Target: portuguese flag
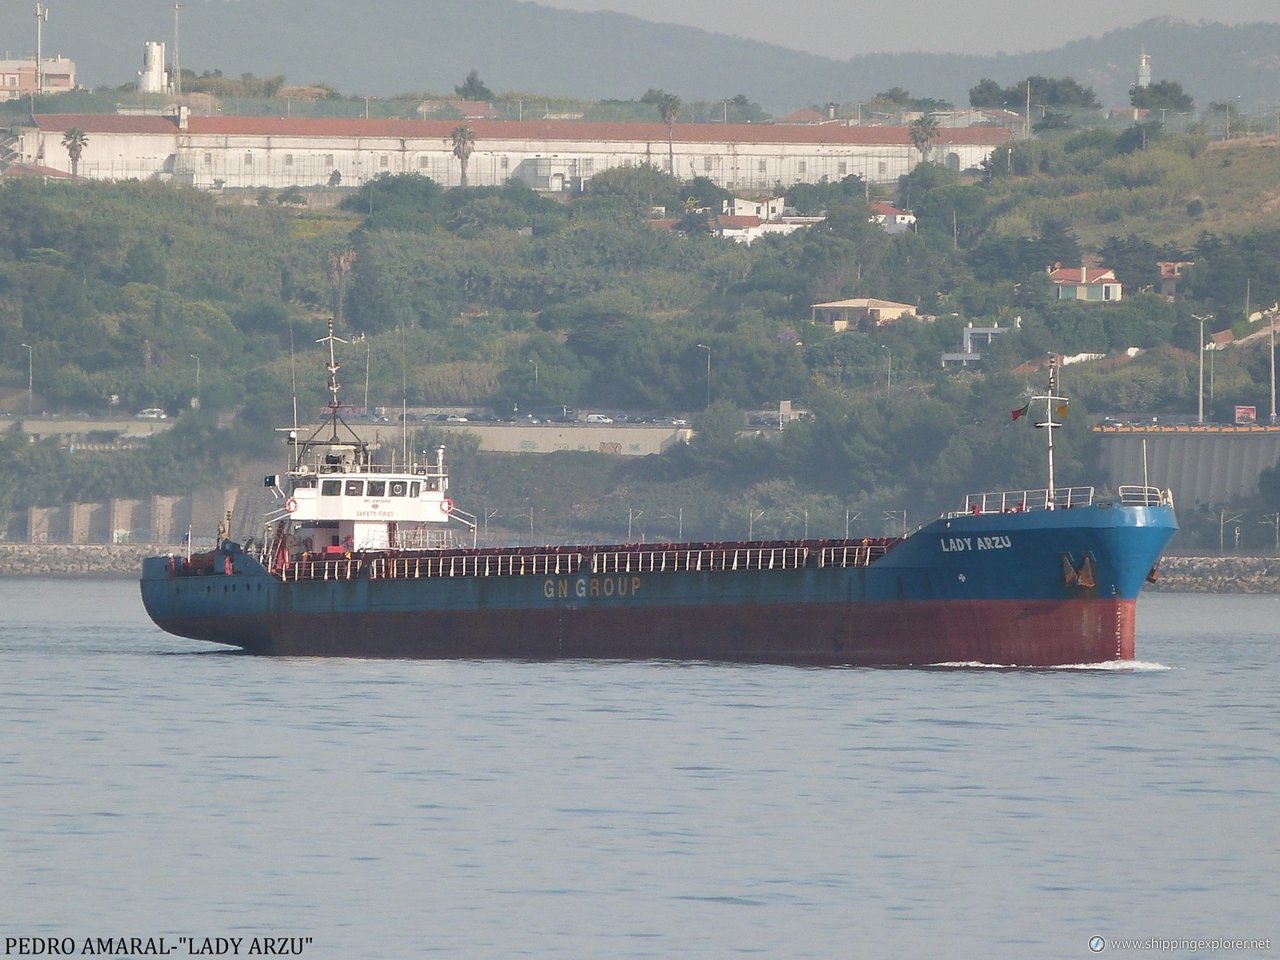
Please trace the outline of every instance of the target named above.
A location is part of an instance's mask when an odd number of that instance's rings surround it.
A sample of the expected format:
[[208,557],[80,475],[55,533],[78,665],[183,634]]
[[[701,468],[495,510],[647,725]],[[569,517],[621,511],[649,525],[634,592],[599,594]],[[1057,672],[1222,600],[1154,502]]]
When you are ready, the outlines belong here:
[[1022,408],[1011,411],[1011,417],[1012,421],[1016,421],[1028,413],[1030,405],[1030,400]]

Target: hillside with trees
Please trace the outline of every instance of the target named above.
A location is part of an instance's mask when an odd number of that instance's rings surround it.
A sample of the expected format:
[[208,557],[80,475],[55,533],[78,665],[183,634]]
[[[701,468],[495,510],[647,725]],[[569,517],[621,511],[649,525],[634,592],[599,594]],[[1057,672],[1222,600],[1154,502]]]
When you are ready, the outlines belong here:
[[[459,406],[496,412],[583,408],[693,418],[698,434],[689,446],[641,461],[580,454],[504,458],[453,445],[458,496],[495,517],[495,537],[527,538],[531,520],[537,539],[622,538],[639,515],[642,536],[867,535],[950,508],[969,490],[1041,484],[1042,436],[1008,418],[1041,384],[1046,353],[1107,355],[1063,372],[1072,412],[1061,438],[1059,476],[1083,483],[1096,480],[1095,418],[1107,414],[1185,417],[1196,405],[1198,315],[1214,314],[1213,328],[1250,332],[1246,309],[1280,300],[1280,232],[1272,225],[1280,158],[1255,139],[1210,144],[1204,135],[1134,127],[1068,130],[1055,138],[1013,142],[976,177],[924,162],[888,198],[917,213],[917,230],[891,236],[868,220],[868,187],[855,178],[789,190],[789,205],[827,218],[811,228],[742,245],[716,235],[721,189],[649,167],[609,170],[568,203],[538,195],[521,185],[445,190],[424,177],[382,177],[327,210],[267,190],[246,204],[161,184],[7,181],[0,189],[0,381],[10,414],[22,412],[30,360],[40,410],[95,413],[162,406],[178,424],[144,453],[92,453],[23,442],[12,429],[0,440],[1,513],[74,499],[188,491],[195,476],[228,476],[240,462],[274,455],[272,427],[290,421],[294,380],[302,411],[324,405],[323,363],[315,343],[332,315],[344,340],[345,397],[374,405]],[[1217,352],[1211,416],[1229,421],[1234,403],[1266,404],[1269,368],[1265,345]],[[811,304],[862,295],[910,303],[932,319],[838,333],[812,320]],[[1082,260],[1114,266],[1127,291],[1119,304],[1056,301],[1045,268]],[[942,369],[967,324],[1015,328],[984,350],[980,368]],[[811,413],[783,430],[744,431],[746,411],[774,409],[785,398]],[[1184,300],[1157,297],[1156,260],[1187,260]],[[648,220],[654,206],[680,215],[678,230],[657,229]],[[190,410],[195,362],[200,364],[200,410]]]

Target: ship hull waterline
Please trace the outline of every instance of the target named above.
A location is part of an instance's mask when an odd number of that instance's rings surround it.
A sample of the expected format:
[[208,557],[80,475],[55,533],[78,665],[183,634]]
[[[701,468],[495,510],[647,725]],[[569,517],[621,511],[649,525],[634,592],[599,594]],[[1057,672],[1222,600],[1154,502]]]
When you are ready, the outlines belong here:
[[625,611],[592,609],[552,610],[352,612],[294,613],[284,616],[227,613],[216,618],[174,617],[156,621],[161,628],[178,635],[231,644],[255,654],[308,657],[468,659],[665,659],[812,665],[908,666],[947,663],[976,663],[1035,667],[1134,659],[1136,600],[1074,599],[1057,601],[991,600],[788,605],[784,604],[635,608]]

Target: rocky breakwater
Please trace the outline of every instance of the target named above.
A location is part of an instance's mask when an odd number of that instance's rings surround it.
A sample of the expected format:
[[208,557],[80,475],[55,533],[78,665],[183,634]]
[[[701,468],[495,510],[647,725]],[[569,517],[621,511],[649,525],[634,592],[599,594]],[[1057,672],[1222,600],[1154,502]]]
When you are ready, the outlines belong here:
[[1165,556],[1160,562],[1157,581],[1148,589],[1171,592],[1235,593],[1280,593],[1280,557],[1195,557]]
[[179,548],[147,544],[0,544],[0,576],[138,577],[143,558],[169,552],[176,552]]

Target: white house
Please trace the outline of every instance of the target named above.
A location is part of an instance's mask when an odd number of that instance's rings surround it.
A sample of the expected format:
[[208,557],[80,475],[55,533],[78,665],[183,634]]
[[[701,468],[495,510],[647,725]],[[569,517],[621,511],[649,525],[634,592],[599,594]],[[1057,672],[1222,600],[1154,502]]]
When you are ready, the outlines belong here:
[[738,196],[727,200],[722,201],[722,213],[729,216],[748,216],[755,217],[763,221],[780,220],[784,214],[785,197],[770,197],[760,200],[749,200]]
[[886,201],[877,201],[870,204],[870,220],[881,226],[886,233],[893,234],[899,234],[914,229],[917,219],[914,214],[897,208],[893,204]]
[[997,337],[1015,329],[1021,329],[1021,316],[1015,318],[1013,327],[1001,327],[997,321],[991,326],[976,327],[971,320],[962,331],[962,348],[959,353],[945,352],[941,355],[941,364],[945,368],[950,364],[958,363],[965,367],[981,360],[980,346],[989,346]]
[[[328,119],[281,117],[197,116],[180,107],[175,116],[37,115],[34,126],[14,128],[16,162],[70,170],[70,160],[60,142],[66,130],[75,126],[88,136],[78,169],[81,178],[109,180],[163,178],[205,189],[316,186],[335,182],[354,187],[384,174],[422,174],[447,187],[460,184],[461,168],[452,151],[452,133],[461,121],[432,119]],[[856,173],[871,182],[893,182],[920,162],[905,128],[842,125],[720,124],[678,124],[669,132],[665,124],[538,120],[520,121],[479,119],[466,122],[476,139],[466,172],[469,185],[498,185],[514,177],[543,192],[573,191],[602,170],[644,164],[671,170],[683,179],[702,176],[733,192],[770,194],[781,185],[837,180]],[[974,128],[942,130],[934,149],[956,170],[977,166],[1010,136],[1005,128]]]
[[1064,300],[1077,300],[1093,302],[1116,302],[1122,299],[1122,286],[1111,269],[1085,267],[1063,267],[1058,265],[1048,271],[1049,277],[1056,291],[1057,299]]

